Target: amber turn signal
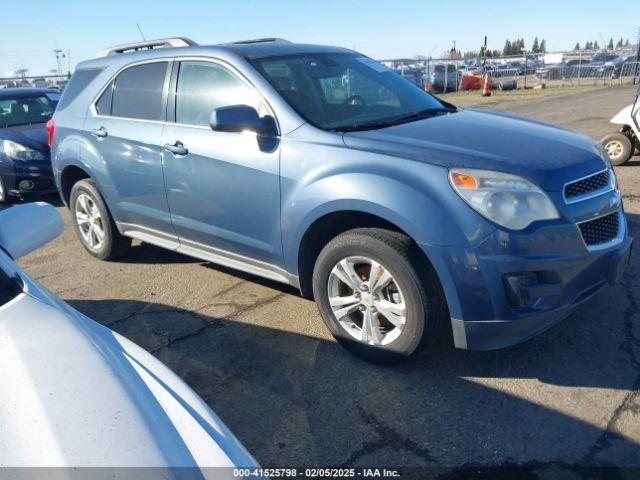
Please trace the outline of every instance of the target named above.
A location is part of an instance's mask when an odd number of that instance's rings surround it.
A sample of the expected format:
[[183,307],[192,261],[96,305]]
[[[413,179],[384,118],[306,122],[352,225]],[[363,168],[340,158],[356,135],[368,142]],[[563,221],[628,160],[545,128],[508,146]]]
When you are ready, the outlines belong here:
[[473,176],[459,173],[455,172],[451,172],[450,177],[452,182],[457,188],[466,189],[470,189],[474,190],[478,188],[478,184],[476,180]]

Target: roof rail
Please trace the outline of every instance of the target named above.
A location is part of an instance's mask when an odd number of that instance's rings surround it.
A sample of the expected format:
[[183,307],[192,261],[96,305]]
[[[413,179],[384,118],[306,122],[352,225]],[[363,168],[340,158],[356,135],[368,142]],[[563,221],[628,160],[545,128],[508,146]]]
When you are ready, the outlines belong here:
[[111,55],[143,50],[149,50],[162,47],[178,47],[195,46],[199,44],[185,37],[176,37],[174,38],[168,38],[136,42],[119,45],[102,50],[98,52],[97,57],[105,57]]
[[241,44],[268,43],[292,43],[285,39],[274,37],[269,38],[263,38],[246,40],[242,40],[225,43],[228,45]]

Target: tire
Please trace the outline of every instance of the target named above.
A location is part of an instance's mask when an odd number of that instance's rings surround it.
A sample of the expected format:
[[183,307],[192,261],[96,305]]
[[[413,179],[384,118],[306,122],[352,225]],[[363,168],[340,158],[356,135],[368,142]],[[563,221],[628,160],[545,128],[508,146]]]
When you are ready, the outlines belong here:
[[630,139],[622,133],[617,132],[607,135],[601,139],[601,143],[609,155],[610,159],[612,165],[619,166],[627,162],[632,156],[634,149]]
[[[432,342],[441,330],[447,309],[437,276],[413,242],[406,236],[389,230],[369,228],[351,230],[337,236],[324,247],[317,258],[313,274],[313,290],[315,299],[323,319],[335,339],[352,353],[365,360],[380,364],[394,364],[405,360],[418,350],[419,345]],[[374,276],[381,279],[388,274],[392,280],[377,281],[386,287],[379,289],[369,277],[375,267],[373,262],[380,265],[383,273]],[[398,317],[394,317],[399,326],[388,321],[389,307],[401,313],[404,305],[404,323],[398,321]],[[351,286],[344,280],[345,264],[360,282],[360,288],[354,288],[355,283],[351,280]],[[371,318],[371,330],[365,330],[365,318]],[[334,309],[343,310],[337,316]],[[342,315],[345,310],[349,310],[348,314]],[[343,299],[349,301],[340,305]],[[358,302],[353,310],[353,302]]]
[[[76,233],[81,243],[90,254],[101,260],[111,260],[125,253],[131,247],[131,239],[120,234],[106,205],[93,180],[85,179],[76,183],[72,188],[70,196],[70,208]],[[103,232],[102,238],[98,235],[97,229]],[[93,228],[93,233],[88,232]]]
[[0,176],[0,203],[7,203],[8,199],[8,195],[7,195],[3,180],[2,179]]

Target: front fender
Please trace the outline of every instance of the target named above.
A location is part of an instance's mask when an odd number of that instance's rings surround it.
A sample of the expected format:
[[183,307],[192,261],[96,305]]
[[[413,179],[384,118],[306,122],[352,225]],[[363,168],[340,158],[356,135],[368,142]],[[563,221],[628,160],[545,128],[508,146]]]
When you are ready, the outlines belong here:
[[629,105],[616,114],[609,122],[613,124],[629,126],[633,127],[634,125],[632,118],[632,111],[633,105]]
[[369,173],[362,171],[341,172],[330,175],[324,175],[289,192],[287,196],[283,195],[282,220],[283,244],[285,267],[290,272],[298,273],[298,252],[305,233],[315,221],[328,214],[344,211],[354,211],[374,215],[395,225],[420,245],[455,246],[465,247],[481,242],[495,228],[468,207],[449,186],[446,169],[423,164],[418,165],[424,174],[417,178],[407,177],[399,164],[416,162],[393,159],[396,164],[392,170],[394,178],[390,176],[390,171]]

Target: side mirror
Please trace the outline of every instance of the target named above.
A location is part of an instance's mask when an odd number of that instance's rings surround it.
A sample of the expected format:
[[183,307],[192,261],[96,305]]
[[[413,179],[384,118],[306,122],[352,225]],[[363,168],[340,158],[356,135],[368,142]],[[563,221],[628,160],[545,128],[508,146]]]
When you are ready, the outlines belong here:
[[43,246],[61,234],[63,230],[63,223],[61,215],[52,205],[42,202],[37,202],[11,207],[0,211],[0,245],[13,259],[17,259]]
[[256,109],[247,105],[233,105],[215,109],[211,112],[210,119],[210,125],[213,131],[238,133],[244,131],[251,131],[265,135],[270,135],[275,133],[275,120],[270,116],[260,117]]

